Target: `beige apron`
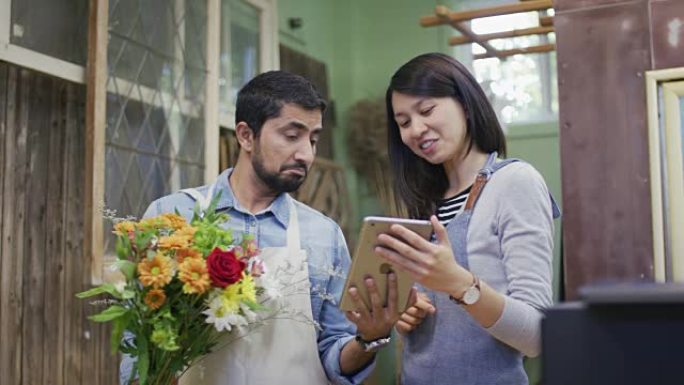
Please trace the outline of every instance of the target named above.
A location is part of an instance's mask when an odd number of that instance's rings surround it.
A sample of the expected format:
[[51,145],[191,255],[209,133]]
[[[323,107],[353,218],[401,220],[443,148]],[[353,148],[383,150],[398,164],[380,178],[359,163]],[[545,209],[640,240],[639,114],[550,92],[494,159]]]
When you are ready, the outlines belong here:
[[316,385],[329,384],[318,354],[316,331],[313,320],[310,296],[310,286],[306,252],[300,246],[299,225],[295,206],[291,198],[287,197],[289,204],[289,225],[287,231],[287,247],[261,249],[260,257],[266,262],[267,274],[273,274],[277,280],[283,297],[264,303],[271,309],[282,307],[288,311],[274,314],[261,314],[266,320],[248,330],[233,329],[219,344],[215,350],[190,368],[180,379],[180,385],[250,385],[283,384],[309,384]]

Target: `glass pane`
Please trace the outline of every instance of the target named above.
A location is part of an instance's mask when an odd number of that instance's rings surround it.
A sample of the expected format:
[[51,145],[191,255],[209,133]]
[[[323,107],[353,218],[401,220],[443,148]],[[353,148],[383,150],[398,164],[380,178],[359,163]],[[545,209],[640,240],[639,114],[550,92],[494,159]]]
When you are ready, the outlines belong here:
[[[503,61],[496,58],[480,59],[473,62],[474,75],[487,94],[499,116],[505,123],[544,119],[553,116],[557,111],[557,98],[555,53],[549,54],[529,54],[512,56]],[[472,30],[479,34],[485,34],[532,27],[538,24],[539,15],[535,12],[497,16],[472,20]],[[556,39],[552,33],[550,36],[540,35],[523,36],[512,38],[490,40],[490,44],[497,49],[503,50],[548,44]],[[472,54],[481,54],[486,52],[480,45],[472,44]]]
[[10,43],[26,48],[63,60],[80,65],[85,66],[87,61],[87,48],[88,0],[13,0],[11,5]]
[[[204,100],[206,77],[206,2],[191,0],[118,0],[110,2],[110,41],[108,53],[109,67],[107,106],[105,200],[107,208],[116,210],[119,217],[133,216],[140,218],[148,206],[154,199],[185,187],[202,185],[204,172]],[[113,237],[106,237],[107,252],[111,253]]]
[[235,102],[238,90],[250,79],[258,74],[260,66],[259,52],[260,10],[242,0],[223,0],[221,10],[221,41],[219,87],[221,112],[230,111]]

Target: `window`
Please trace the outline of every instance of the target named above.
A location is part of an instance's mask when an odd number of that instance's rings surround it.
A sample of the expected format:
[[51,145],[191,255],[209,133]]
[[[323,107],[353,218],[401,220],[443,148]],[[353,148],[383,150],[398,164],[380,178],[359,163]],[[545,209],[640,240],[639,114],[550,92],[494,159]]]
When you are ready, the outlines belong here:
[[88,0],[0,0],[0,59],[17,65],[79,83],[85,83],[85,73],[84,68],[87,58]]
[[250,79],[259,73],[278,68],[277,32],[275,15],[276,5],[273,0],[222,0],[221,7],[221,27],[219,65],[219,107],[220,125],[229,128],[234,127],[234,109],[238,90]]
[[684,281],[684,238],[681,236],[684,232],[684,67],[680,68],[646,72],[649,136],[649,146],[654,254],[654,267],[656,280],[661,282]]
[[[205,163],[204,155],[206,60],[207,35],[205,24],[207,17],[206,2],[187,0],[119,0],[110,2],[108,58],[108,81],[105,168],[105,203],[107,208],[115,210],[122,215],[141,217],[150,202],[161,196],[183,188],[203,184]],[[105,239],[106,251],[112,251],[114,238],[108,235]],[[105,225],[105,234],[111,234],[111,224]]]
[[[558,111],[556,76],[556,53],[552,52],[547,54],[535,54],[515,55],[503,60],[496,58],[481,59],[473,61],[473,73],[487,94],[501,120],[506,123],[548,120],[554,119]],[[471,23],[472,29],[477,35],[538,26],[539,12],[530,12],[475,19]],[[490,44],[497,49],[510,49],[551,43],[555,42],[555,34],[539,35],[522,36],[513,38],[491,40]],[[486,53],[484,49],[476,44],[472,44],[472,54]]]

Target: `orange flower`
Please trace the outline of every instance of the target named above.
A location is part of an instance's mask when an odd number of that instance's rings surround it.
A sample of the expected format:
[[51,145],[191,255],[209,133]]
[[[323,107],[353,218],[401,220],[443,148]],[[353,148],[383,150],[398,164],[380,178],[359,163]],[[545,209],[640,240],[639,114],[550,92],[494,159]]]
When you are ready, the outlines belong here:
[[159,238],[158,247],[163,250],[174,249],[180,249],[187,248],[191,245],[192,237],[187,235],[177,235],[177,233],[173,234],[168,236],[164,236]]
[[140,282],[145,286],[152,286],[155,288],[160,288],[171,282],[172,274],[171,259],[158,252],[152,259],[145,258],[139,263],[137,268]]
[[167,226],[176,230],[180,229],[187,226],[187,222],[186,222],[185,218],[174,213],[167,213],[159,216],[162,222],[164,222]]
[[209,276],[206,264],[203,258],[186,258],[184,262],[179,267],[179,279],[184,283],[183,292],[187,294],[202,294],[211,286],[211,282]]
[[135,231],[135,223],[131,221],[123,221],[116,223],[114,226],[114,233],[120,235],[127,235],[131,232]]
[[175,230],[174,235],[186,237],[193,237],[197,230],[197,228],[192,226],[187,225],[180,228],[176,231]]
[[178,264],[182,264],[183,263],[185,259],[192,258],[201,258],[202,254],[198,251],[192,248],[182,248],[184,249],[180,249],[176,250],[176,255],[175,253],[176,260]]
[[151,289],[146,295],[144,299],[145,304],[149,306],[152,310],[156,310],[164,304],[166,296],[163,290],[159,289]]

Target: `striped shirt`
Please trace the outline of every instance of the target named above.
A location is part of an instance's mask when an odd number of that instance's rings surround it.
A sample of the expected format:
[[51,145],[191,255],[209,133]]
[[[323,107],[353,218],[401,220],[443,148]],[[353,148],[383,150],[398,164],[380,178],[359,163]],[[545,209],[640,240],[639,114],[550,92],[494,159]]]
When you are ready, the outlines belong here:
[[436,214],[441,224],[447,226],[450,220],[463,210],[464,207],[472,187],[472,185],[468,187],[468,188],[449,198],[437,201],[437,207]]

